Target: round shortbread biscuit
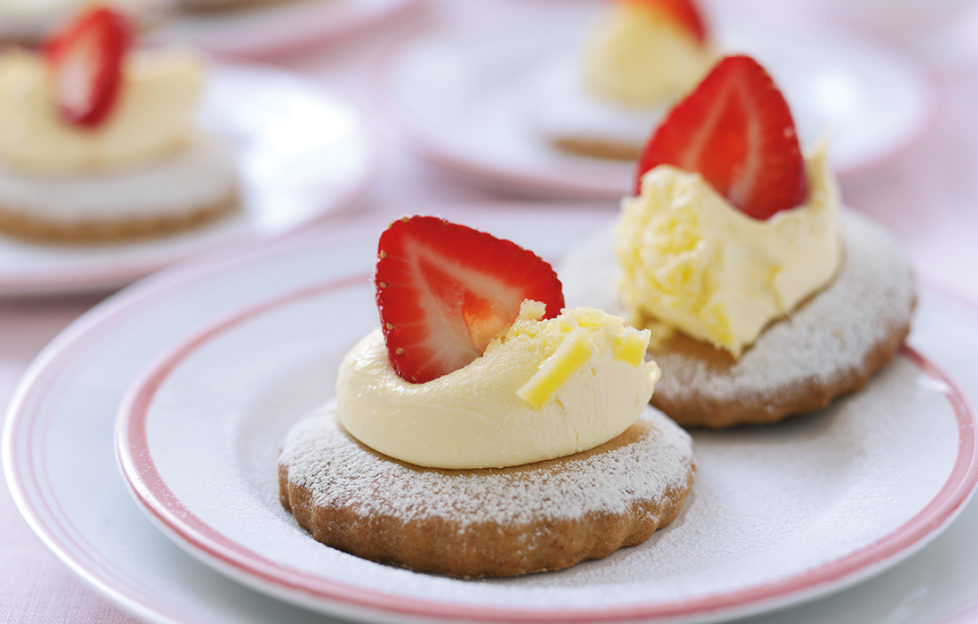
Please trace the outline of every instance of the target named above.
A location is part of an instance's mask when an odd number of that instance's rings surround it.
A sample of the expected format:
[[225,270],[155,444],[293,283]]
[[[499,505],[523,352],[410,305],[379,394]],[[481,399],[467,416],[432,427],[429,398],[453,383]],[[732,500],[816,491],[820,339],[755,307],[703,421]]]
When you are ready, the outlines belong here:
[[690,436],[660,413],[648,408],[640,419],[617,438],[591,450],[555,460],[499,469],[445,470],[414,466],[379,454],[350,437],[339,424],[331,406],[298,423],[286,437],[279,461],[280,500],[301,525],[323,544],[375,561],[400,565],[416,570],[464,577],[505,576],[565,568],[587,559],[603,558],[623,546],[639,544],[676,517],[691,486],[695,470]]
[[215,137],[200,136],[180,152],[159,162],[121,170],[68,175],[36,175],[0,167],[0,232],[41,240],[81,242],[97,242],[168,233],[206,222],[237,207],[238,179],[234,157],[222,141]]
[[865,218],[848,212],[843,219],[844,259],[837,275],[828,286],[811,297],[787,317],[770,324],[750,348],[736,361],[726,352],[679,334],[670,338],[653,354],[663,373],[652,402],[681,424],[723,427],[736,424],[773,422],[792,414],[824,408],[834,397],[860,389],[871,375],[890,360],[908,335],[916,298],[913,276],[908,262],[890,236]]
[[610,160],[633,161],[637,160],[641,154],[641,147],[631,143],[617,142],[611,139],[603,138],[598,138],[583,133],[579,134],[568,133],[551,135],[550,140],[553,146],[568,153],[586,157]]

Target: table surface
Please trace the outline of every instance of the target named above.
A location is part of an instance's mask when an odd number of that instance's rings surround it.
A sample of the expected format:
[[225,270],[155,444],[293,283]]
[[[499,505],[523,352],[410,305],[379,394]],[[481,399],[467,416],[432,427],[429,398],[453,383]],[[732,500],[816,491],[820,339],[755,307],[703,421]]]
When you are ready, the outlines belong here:
[[[914,20],[896,13],[887,19],[874,19],[874,25],[932,69],[940,94],[939,113],[930,131],[908,149],[878,167],[843,179],[842,191],[845,202],[886,224],[904,244],[922,280],[978,303],[978,244],[978,129],[973,112],[978,110],[978,42],[972,35],[978,28],[978,8],[951,1],[934,4],[946,8],[940,19]],[[0,622],[126,622],[135,620],[89,588],[56,559],[24,523],[5,488],[0,490]],[[479,20],[491,12],[538,10],[560,11],[568,5],[546,0],[486,3],[433,1],[412,13],[354,39],[278,60],[278,64],[323,83],[329,90],[371,110],[375,72],[394,42],[429,22],[451,27]],[[371,120],[380,156],[376,176],[358,203],[334,220],[368,220],[380,226],[395,216],[413,212],[430,212],[434,206],[466,201],[510,199],[514,197],[469,184],[459,176],[417,159],[387,131],[382,120]],[[0,301],[0,406],[6,405],[23,371],[51,338],[105,295],[33,300]],[[830,2],[816,3],[824,11],[857,6],[865,13],[854,17],[866,20],[875,16],[868,11],[879,2],[864,1],[856,3]]]

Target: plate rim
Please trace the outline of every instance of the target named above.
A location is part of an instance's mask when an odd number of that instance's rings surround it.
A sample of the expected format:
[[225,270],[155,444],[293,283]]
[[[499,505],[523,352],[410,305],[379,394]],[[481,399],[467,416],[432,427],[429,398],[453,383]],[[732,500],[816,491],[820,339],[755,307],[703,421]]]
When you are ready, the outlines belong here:
[[[269,234],[255,230],[253,224],[246,225],[243,231],[229,234],[213,243],[210,247],[182,253],[164,246],[121,263],[112,261],[111,256],[95,266],[79,268],[68,266],[44,267],[23,272],[6,274],[0,271],[0,299],[103,292],[121,287],[169,265],[192,258],[205,259],[219,254],[233,253],[250,248],[258,241],[284,237],[320,220],[348,209],[364,194],[377,167],[379,155],[374,134],[368,127],[361,112],[345,98],[336,94],[311,78],[259,62],[221,60],[214,58],[211,62],[214,73],[228,72],[255,73],[290,81],[300,86],[320,100],[344,107],[356,124],[364,162],[358,176],[345,184],[341,192],[327,194],[317,200],[319,207],[281,231]],[[182,233],[173,235],[178,242]]]
[[[536,175],[460,154],[407,115],[391,96],[395,82],[410,51],[434,41],[433,34],[442,38],[459,33],[437,23],[422,25],[397,39],[378,64],[370,89],[391,130],[415,153],[433,163],[484,184],[500,183],[509,185],[511,191],[556,198],[576,196],[591,199],[618,199],[622,193],[619,189],[613,192],[604,185],[592,183],[581,183],[559,175]],[[940,111],[947,97],[935,70],[909,53],[903,45],[868,28],[841,18],[806,11],[805,19],[824,28],[844,32],[848,38],[863,40],[919,77],[923,108],[920,115],[897,142],[887,149],[842,168],[835,168],[835,175],[842,179],[853,179],[881,168],[898,159],[927,137],[938,124]],[[471,28],[472,33],[486,33],[487,28]]]
[[935,382],[951,408],[957,424],[958,440],[957,456],[947,478],[933,498],[903,524],[864,547],[812,569],[760,585],[682,601],[630,605],[574,608],[477,606],[400,596],[345,584],[292,568],[249,550],[200,519],[176,497],[155,468],[146,438],[145,421],[156,391],[182,361],[209,340],[272,309],[364,282],[365,273],[349,274],[275,296],[233,312],[180,340],[142,371],[124,399],[117,416],[114,443],[117,463],[126,485],[137,504],[168,537],[183,541],[184,550],[225,573],[231,568],[235,578],[276,597],[302,595],[300,603],[320,607],[338,602],[346,608],[379,610],[399,616],[486,622],[622,622],[650,619],[693,618],[697,616],[756,613],[807,600],[855,582],[912,554],[939,534],[964,507],[978,485],[978,448],[974,432],[978,417],[956,383],[924,355],[906,344],[899,354]]
[[375,66],[368,88],[371,94],[372,109],[378,112],[390,133],[415,154],[436,165],[463,176],[480,185],[499,183],[508,185],[511,191],[557,200],[564,199],[582,199],[587,201],[618,200],[625,192],[621,190],[612,191],[601,185],[583,184],[557,177],[543,177],[508,168],[502,169],[488,165],[484,161],[460,156],[409,118],[390,96],[404,58],[413,48],[428,43],[433,34],[459,34],[438,23],[427,23],[410,30],[390,44]]
[[22,427],[35,428],[37,419],[24,408],[38,387],[57,377],[67,363],[65,353],[85,347],[117,319],[165,294],[240,266],[301,248],[317,246],[345,236],[377,232],[375,227],[360,223],[335,229],[301,232],[289,237],[264,241],[260,247],[235,249],[222,246],[213,254],[184,260],[159,273],[151,275],[98,303],[56,335],[33,360],[18,383],[8,405],[0,439],[0,465],[7,488],[21,517],[55,557],[87,585],[130,613],[151,621],[181,624],[196,622],[199,618],[183,615],[176,606],[155,597],[138,585],[122,589],[112,583],[121,579],[110,570],[101,569],[100,562],[75,543],[64,544],[60,539],[65,531],[53,514],[41,512],[30,500],[31,495],[37,495],[47,508],[51,502],[37,488],[26,487],[26,476],[16,469],[15,456],[19,452],[17,430]]
[[[176,606],[146,592],[146,584],[120,588],[90,554],[66,546],[48,515],[41,514],[29,498],[37,496],[44,502],[50,502],[35,491],[23,486],[13,468],[21,450],[14,429],[31,424],[22,407],[29,395],[27,390],[55,373],[62,361],[61,351],[86,339],[91,330],[121,319],[175,288],[214,277],[237,266],[250,264],[303,245],[320,245],[347,235],[377,234],[375,224],[349,222],[342,229],[318,230],[297,234],[284,241],[272,241],[237,255],[185,261],[147,278],[100,303],[63,329],[40,353],[29,366],[14,392],[4,424],[0,452],[5,481],[20,515],[49,550],[77,577],[101,595],[127,611],[152,621],[184,624],[200,620],[176,610]],[[498,218],[500,207],[521,213],[530,207],[540,208],[540,203],[522,200],[477,200],[464,202],[451,201],[432,207],[437,212],[465,206],[474,219]],[[944,284],[928,282],[922,285],[941,299],[957,307],[978,326],[978,301]],[[590,215],[597,222],[607,219],[606,205],[594,203],[589,211],[574,212],[579,215]],[[961,602],[944,608],[956,609],[978,604],[978,592]]]
[[[181,32],[179,22],[196,20],[195,16],[184,13],[176,17],[177,27],[160,33],[160,38],[166,40],[188,40],[200,48],[218,56],[241,59],[272,59],[337,44],[393,22],[420,7],[427,0],[388,0],[387,6],[360,14],[354,13],[325,28],[307,30],[299,36],[284,37],[261,43],[248,43],[247,31],[254,30],[255,24],[250,24],[235,30],[233,40],[225,31],[217,40],[213,40],[206,34]],[[249,8],[231,10],[233,16]],[[300,13],[296,20],[309,17]]]

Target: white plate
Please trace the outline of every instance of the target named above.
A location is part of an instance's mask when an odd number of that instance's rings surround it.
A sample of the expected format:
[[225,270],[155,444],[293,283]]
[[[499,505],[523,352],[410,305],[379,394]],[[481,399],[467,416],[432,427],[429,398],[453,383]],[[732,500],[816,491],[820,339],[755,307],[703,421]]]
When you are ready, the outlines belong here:
[[269,0],[264,2],[258,1],[242,8],[183,14],[156,36],[165,39],[185,40],[215,54],[252,58],[265,58],[295,53],[312,46],[325,44],[358,35],[368,29],[397,18],[419,4],[421,0]]
[[119,287],[175,261],[222,245],[290,231],[345,205],[362,189],[372,164],[365,128],[356,110],[306,81],[269,68],[243,65],[219,65],[214,68],[201,108],[200,125],[232,143],[241,177],[241,210],[204,227],[166,237],[142,239],[134,242],[93,245],[65,245],[32,243],[0,235],[0,296],[98,291]]
[[562,572],[495,581],[459,581],[377,564],[319,545],[299,527],[278,501],[277,458],[280,442],[295,422],[332,397],[334,380],[345,351],[377,325],[373,284],[361,267],[333,275],[326,282],[259,303],[185,339],[145,372],[123,404],[115,440],[122,471],[136,498],[165,532],[202,560],[270,594],[331,613],[381,605],[394,614],[493,621],[564,621],[569,617],[608,621],[663,617],[684,621],[755,613],[843,587],[893,564],[934,537],[958,511],[978,478],[973,416],[928,361],[909,348],[858,394],[812,416],[770,428],[694,433],[698,472],[691,500],[676,524],[643,545]]
[[[6,478],[21,512],[47,545],[80,576],[126,609],[155,622],[321,622],[323,618],[245,589],[181,553],[140,514],[116,472],[111,439],[115,411],[137,374],[182,337],[248,306],[352,272],[366,271],[372,262],[378,227],[366,229],[309,234],[233,259],[167,271],[109,300],[71,326],[41,354],[18,389],[9,414],[3,446]],[[974,609],[978,593],[973,580],[978,572],[978,505],[971,505],[947,531],[903,564],[853,588],[811,604],[766,616],[764,622],[880,621],[899,614],[903,621],[932,621],[953,611]],[[973,355],[978,347],[978,311],[940,292],[924,291],[911,342],[958,375],[972,397],[978,397],[978,378],[973,369]],[[555,227],[552,209],[497,205],[481,210],[468,209],[457,219],[511,238],[552,258],[608,220],[606,210],[567,210]],[[356,611],[357,615],[401,620],[379,608]],[[324,396],[331,384],[327,370],[320,380]],[[300,400],[311,402],[320,397],[307,395]]]
[[[428,158],[479,180],[539,196],[617,198],[633,186],[633,164],[568,155],[548,145],[539,128],[539,85],[548,81],[555,63],[573,63],[592,18],[577,11],[552,12],[466,31],[432,30],[415,37],[394,54],[382,86],[386,103],[400,131]],[[764,64],[780,84],[793,110],[803,144],[810,147],[825,131],[831,135],[831,160],[840,173],[852,173],[898,151],[920,135],[933,118],[936,104],[930,77],[914,61],[868,37],[838,27],[808,20],[776,18],[767,10],[748,10],[741,3],[715,3],[711,12],[721,50],[750,52]]]

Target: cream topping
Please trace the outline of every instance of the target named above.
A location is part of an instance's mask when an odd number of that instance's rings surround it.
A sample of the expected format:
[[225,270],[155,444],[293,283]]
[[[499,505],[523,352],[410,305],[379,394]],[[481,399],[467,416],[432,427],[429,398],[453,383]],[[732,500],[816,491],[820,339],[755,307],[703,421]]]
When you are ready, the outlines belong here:
[[717,56],[712,47],[701,45],[694,37],[661,11],[642,2],[617,1],[611,3],[585,44],[582,56],[582,77],[584,86],[598,96],[620,104],[639,108],[667,104],[695,86],[712,65]]
[[108,121],[94,129],[79,128],[63,120],[58,111],[53,78],[45,61],[39,56],[20,51],[11,51],[0,56],[0,163],[26,172],[55,174],[118,169],[166,158],[186,146],[194,133],[193,117],[204,82],[203,64],[195,54],[184,50],[134,52],[125,64],[123,88]]
[[824,142],[806,162],[810,192],[805,204],[778,213],[767,220],[754,220],[735,209],[697,173],[689,173],[664,164],[643,175],[641,195],[624,201],[616,229],[616,251],[622,269],[621,294],[627,310],[638,318],[662,322],[739,357],[769,323],[790,313],[799,303],[830,283],[841,262],[838,192],[827,162]]
[[410,463],[438,468],[483,468],[519,465],[564,456],[590,449],[616,437],[636,420],[650,398],[659,372],[654,363],[643,360],[650,333],[625,326],[621,320],[599,310],[587,308],[566,310],[555,319],[542,320],[543,304],[524,302],[519,318],[504,335],[491,341],[484,354],[463,368],[423,384],[413,384],[400,378],[391,367],[382,333],[376,329],[351,350],[342,362],[337,383],[337,410],[340,421],[351,435],[379,452]]

